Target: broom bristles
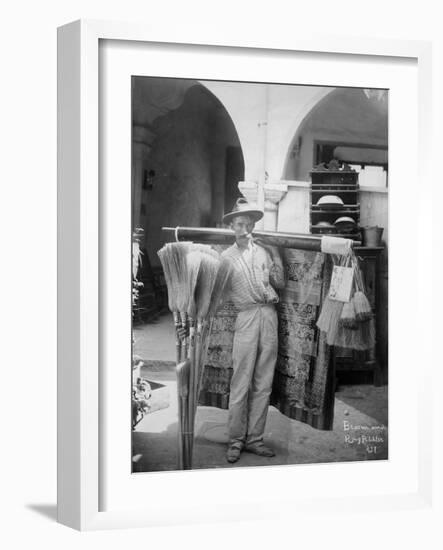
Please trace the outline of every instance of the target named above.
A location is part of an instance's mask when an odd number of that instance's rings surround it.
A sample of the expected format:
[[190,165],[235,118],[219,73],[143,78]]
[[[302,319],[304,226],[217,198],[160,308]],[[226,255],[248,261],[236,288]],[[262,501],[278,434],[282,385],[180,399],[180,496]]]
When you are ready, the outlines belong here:
[[318,328],[324,332],[328,332],[332,324],[338,324],[343,307],[343,302],[332,300],[327,296],[324,301],[317,323]]
[[180,312],[185,312],[187,308],[188,302],[187,289],[188,291],[188,275],[187,256],[190,249],[190,243],[169,243],[173,252],[173,269],[172,273],[174,286],[177,290],[177,307]]
[[186,257],[192,243],[188,242],[181,242],[177,243],[167,243],[157,252],[162,265],[168,290],[168,306],[171,311],[184,311],[185,298],[186,300],[185,291],[187,276],[187,261]]
[[194,243],[192,247],[194,251],[198,251],[209,255],[217,259],[219,258],[219,256],[218,252],[213,249],[210,245],[198,243]]
[[202,256],[201,252],[197,250],[192,250],[188,255],[188,281],[187,296],[188,298],[187,313],[190,318],[195,318],[196,313],[195,294],[195,290],[198,278],[201,262]]
[[208,312],[208,317],[214,317],[216,314],[222,300],[223,300],[227,284],[232,272],[232,264],[227,260],[221,260],[216,276],[211,301]]
[[173,289],[171,273],[170,265],[171,265],[168,248],[165,246],[157,252],[159,258],[162,266],[168,291],[168,306],[171,312],[177,310],[176,303],[176,294]]
[[340,319],[340,325],[347,328],[352,329],[357,329],[357,322],[356,318],[355,309],[352,300],[348,302],[344,303]]
[[211,303],[211,299],[217,274],[218,268],[220,263],[219,259],[212,256],[203,254],[196,287],[195,298],[197,314],[197,319],[202,319],[206,318]]
[[356,317],[358,321],[366,321],[372,318],[372,310],[369,302],[365,294],[361,291],[356,291],[352,299],[355,311]]
[[375,346],[375,332],[373,320],[363,322],[359,322],[356,329],[351,329],[347,327],[340,326],[335,337],[333,345],[344,348],[355,349],[353,350],[363,351],[371,349]]

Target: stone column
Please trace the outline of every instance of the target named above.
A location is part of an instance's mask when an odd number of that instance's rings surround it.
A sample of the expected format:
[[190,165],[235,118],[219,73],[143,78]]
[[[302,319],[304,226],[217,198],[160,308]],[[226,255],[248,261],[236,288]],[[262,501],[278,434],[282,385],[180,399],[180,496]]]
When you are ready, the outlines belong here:
[[269,183],[264,186],[264,218],[263,229],[270,231],[277,231],[278,227],[278,205],[281,200],[286,194],[288,190],[287,184],[281,183]]
[[132,169],[132,192],[133,202],[132,206],[133,222],[133,227],[140,227],[144,228],[144,220],[141,219],[140,211],[143,198],[143,182],[145,163],[151,149],[151,143],[154,136],[152,132],[148,128],[141,126],[133,126],[133,140],[132,144],[133,148]]

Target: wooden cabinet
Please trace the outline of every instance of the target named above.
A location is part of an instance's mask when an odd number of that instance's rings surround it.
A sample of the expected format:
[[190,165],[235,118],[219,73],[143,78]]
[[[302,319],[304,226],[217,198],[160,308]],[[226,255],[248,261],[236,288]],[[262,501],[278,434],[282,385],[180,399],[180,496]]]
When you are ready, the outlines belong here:
[[374,385],[379,386],[383,384],[380,362],[379,335],[380,324],[379,320],[380,304],[380,257],[383,247],[355,247],[354,249],[359,259],[366,289],[366,293],[374,314],[376,337],[375,339],[376,343],[374,348],[366,351],[358,351],[335,347],[334,350],[334,358],[336,374],[340,382],[340,375],[344,379],[345,375],[352,372],[356,375],[352,378],[364,380],[364,376],[357,376],[357,373],[370,373]]

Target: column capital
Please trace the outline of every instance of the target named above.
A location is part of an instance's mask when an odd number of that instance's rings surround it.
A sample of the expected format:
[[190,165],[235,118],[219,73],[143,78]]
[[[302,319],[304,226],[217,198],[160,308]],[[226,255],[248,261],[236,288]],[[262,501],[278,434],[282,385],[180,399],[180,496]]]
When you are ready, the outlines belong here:
[[265,210],[277,211],[279,203],[286,194],[288,190],[288,186],[286,183],[277,182],[273,183],[269,183],[265,184],[264,189],[265,206]]

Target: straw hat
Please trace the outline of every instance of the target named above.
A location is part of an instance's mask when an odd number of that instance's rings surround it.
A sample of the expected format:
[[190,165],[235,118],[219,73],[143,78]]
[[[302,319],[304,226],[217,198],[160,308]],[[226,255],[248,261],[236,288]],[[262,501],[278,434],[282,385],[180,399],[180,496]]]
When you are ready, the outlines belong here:
[[238,198],[231,212],[224,215],[223,218],[223,223],[228,224],[232,221],[234,217],[239,216],[249,216],[254,219],[254,222],[256,222],[262,218],[264,214],[263,211],[256,208],[252,208],[245,198]]

